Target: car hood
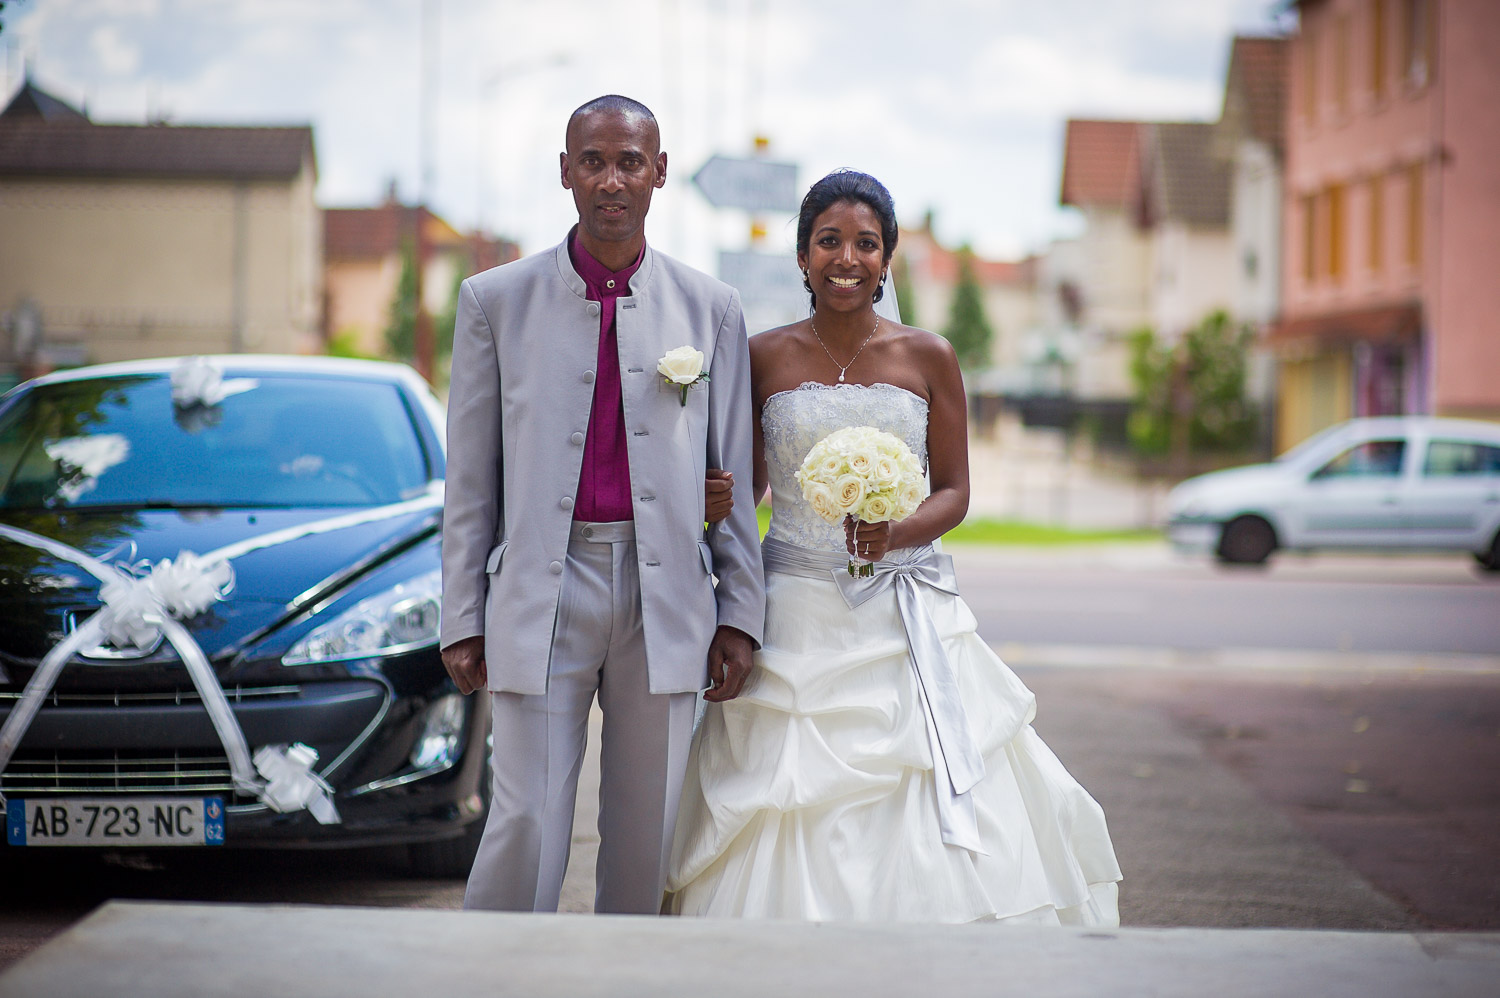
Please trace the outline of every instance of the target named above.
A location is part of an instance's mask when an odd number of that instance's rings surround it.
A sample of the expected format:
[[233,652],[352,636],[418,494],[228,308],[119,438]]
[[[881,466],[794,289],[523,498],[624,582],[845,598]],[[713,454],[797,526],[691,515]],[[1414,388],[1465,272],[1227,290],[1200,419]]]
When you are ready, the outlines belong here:
[[1185,480],[1171,491],[1168,502],[1170,515],[1177,516],[1217,512],[1217,506],[1223,503],[1254,503],[1271,490],[1278,490],[1286,483],[1287,475],[1285,468],[1275,464],[1259,464],[1213,472]]
[[[209,657],[220,658],[287,616],[294,601],[337,589],[439,527],[440,509],[404,507],[397,515],[289,539],[233,558],[234,583],[230,596],[186,623]],[[295,534],[298,528],[363,511],[349,507],[309,509],[157,510],[85,509],[7,512],[6,524],[61,543],[112,565],[139,565],[177,558],[182,551],[207,554],[227,546],[273,533]],[[60,556],[0,536],[0,656],[15,662],[37,661],[79,620],[98,609],[100,582],[85,569]]]

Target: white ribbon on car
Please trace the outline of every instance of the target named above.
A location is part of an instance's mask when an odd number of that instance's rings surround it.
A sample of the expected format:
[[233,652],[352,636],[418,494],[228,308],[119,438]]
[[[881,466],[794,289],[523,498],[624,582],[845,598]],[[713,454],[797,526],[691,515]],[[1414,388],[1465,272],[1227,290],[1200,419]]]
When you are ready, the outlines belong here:
[[859,577],[849,575],[846,555],[810,550],[768,537],[761,543],[765,571],[825,580],[831,577],[851,610],[894,585],[933,757],[937,809],[943,843],[984,854],[971,792],[984,776],[984,762],[968,723],[956,677],[935,624],[920,594],[920,585],[955,596],[958,592],[951,557],[937,552],[931,545],[893,551],[873,565],[873,576]]
[[189,357],[180,362],[171,373],[171,388],[174,405],[185,409],[198,405],[209,407],[216,406],[226,398],[258,387],[258,380],[248,378],[224,379],[222,371],[205,357]]
[[442,499],[434,489],[419,498],[319,520],[235,542],[203,555],[184,550],[175,558],[121,567],[110,565],[64,543],[0,523],[0,536],[77,565],[99,579],[102,607],[45,655],[0,730],[0,772],[4,771],[65,664],[83,649],[92,648],[107,640],[118,648],[147,649],[163,636],[182,658],[228,757],[232,782],[238,792],[253,795],[277,812],[308,809],[321,824],[340,822],[330,787],[312,768],[319,756],[305,744],[262,746],[252,758],[247,742],[204,651],[183,624],[229,594],[235,585],[231,560],[242,555],[309,536],[437,507]]

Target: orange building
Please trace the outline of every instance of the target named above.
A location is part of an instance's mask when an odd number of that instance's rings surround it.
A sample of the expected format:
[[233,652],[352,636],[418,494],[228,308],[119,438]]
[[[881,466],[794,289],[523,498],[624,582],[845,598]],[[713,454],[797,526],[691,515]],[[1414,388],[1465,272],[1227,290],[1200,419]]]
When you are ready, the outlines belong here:
[[1284,448],[1330,424],[1354,416],[1421,412],[1500,419],[1500,280],[1500,128],[1496,128],[1500,80],[1492,65],[1500,44],[1500,5],[1490,0],[1299,0],[1299,33],[1291,40],[1282,262],[1282,318],[1270,337],[1278,356],[1278,445]]

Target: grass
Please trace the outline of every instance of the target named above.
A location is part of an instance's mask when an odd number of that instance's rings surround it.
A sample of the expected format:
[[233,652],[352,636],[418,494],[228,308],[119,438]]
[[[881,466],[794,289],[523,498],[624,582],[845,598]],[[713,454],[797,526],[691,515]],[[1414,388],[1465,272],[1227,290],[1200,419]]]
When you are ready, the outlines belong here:
[[[1082,544],[1155,541],[1162,539],[1159,531],[1144,529],[1123,530],[1079,529],[1018,521],[971,518],[946,534],[943,539],[946,543],[999,546],[1051,547]],[[761,536],[765,535],[770,519],[770,508],[763,504],[758,510]]]

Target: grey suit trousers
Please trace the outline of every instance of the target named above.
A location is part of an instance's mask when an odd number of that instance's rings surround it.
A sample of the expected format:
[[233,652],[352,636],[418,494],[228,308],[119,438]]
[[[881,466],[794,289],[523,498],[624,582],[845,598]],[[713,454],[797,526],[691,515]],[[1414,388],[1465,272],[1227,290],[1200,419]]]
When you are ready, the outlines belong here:
[[632,522],[599,524],[574,523],[565,561],[546,693],[537,696],[493,691],[493,791],[488,820],[467,886],[465,908],[555,912],[568,860],[578,779],[586,742],[588,714],[597,692],[603,716],[596,912],[655,914],[659,911],[694,719],[696,693],[650,694],[648,685],[638,565]]

